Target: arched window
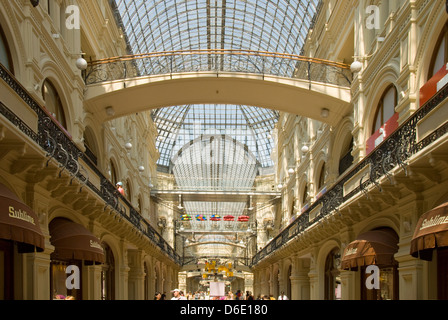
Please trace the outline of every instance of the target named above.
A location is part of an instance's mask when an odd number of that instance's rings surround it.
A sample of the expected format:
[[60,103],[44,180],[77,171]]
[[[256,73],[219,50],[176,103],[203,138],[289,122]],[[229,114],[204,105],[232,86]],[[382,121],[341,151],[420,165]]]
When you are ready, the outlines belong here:
[[335,247],[328,255],[325,264],[325,300],[338,300],[341,298],[340,294],[341,284],[339,266],[340,256],[339,249]]
[[444,27],[440,35],[435,48],[431,61],[430,68],[428,74],[428,80],[432,78],[448,61],[448,22]]
[[102,294],[102,300],[115,300],[115,261],[113,253],[111,249],[107,244],[103,243],[103,245],[105,256],[105,262],[102,267],[102,280],[101,282],[102,286],[101,290]]
[[110,179],[112,183],[114,186],[116,185],[118,181],[116,169],[114,164],[112,160],[110,162],[110,170],[109,175],[110,173]]
[[380,100],[378,105],[373,124],[372,130],[372,134],[381,128],[395,113],[395,108],[397,104],[397,91],[394,85],[392,83],[386,90]]
[[306,203],[308,199],[308,190],[307,183],[304,188],[302,199],[302,204],[306,204]]
[[145,272],[144,281],[144,300],[149,300],[150,281],[150,278],[149,269],[147,265],[147,264],[146,260],[144,263],[144,274]]
[[97,150],[95,141],[95,137],[90,127],[86,127],[83,135],[84,141],[84,145],[86,149],[86,154],[95,165],[97,165]]
[[324,186],[325,182],[325,170],[326,172],[325,162],[324,162],[321,167],[320,173],[319,175],[318,186],[318,190],[319,190]]
[[353,145],[354,141],[352,136],[348,143],[344,145],[342,150],[341,155],[339,162],[339,175],[342,175],[353,163],[354,158],[353,157],[352,153],[353,149]]
[[42,89],[42,95],[45,102],[45,107],[53,116],[59,123],[63,128],[67,128],[65,115],[62,103],[59,95],[56,89],[50,80],[46,79],[43,84]]
[[137,202],[138,208],[140,215],[142,212],[142,200],[140,195],[139,194]]
[[132,201],[132,195],[131,188],[129,180],[127,180],[126,183],[126,190],[127,198],[131,203]]
[[14,74],[11,53],[7,42],[6,37],[0,25],[0,63],[4,66],[12,73]]

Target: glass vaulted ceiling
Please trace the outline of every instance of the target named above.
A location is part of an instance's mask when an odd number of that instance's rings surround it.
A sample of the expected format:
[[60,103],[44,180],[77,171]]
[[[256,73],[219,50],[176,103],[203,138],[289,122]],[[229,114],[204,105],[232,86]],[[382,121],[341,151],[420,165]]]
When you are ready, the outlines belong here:
[[309,30],[312,26],[320,5],[321,0],[276,0],[272,1],[262,0],[249,1],[219,0],[155,0],[151,1],[133,0],[110,0],[122,25],[123,30],[127,37],[130,48],[133,54],[177,50],[220,49],[236,49],[253,50],[294,54],[301,54],[303,46]]
[[[159,135],[156,145],[160,153],[158,164],[168,170],[172,168],[173,160],[183,148],[199,137],[205,135],[225,135],[246,146],[248,150],[257,159],[257,166],[265,168],[273,165],[270,155],[274,143],[271,137],[271,133],[278,118],[278,112],[273,110],[254,107],[235,105],[185,105],[180,106],[161,108],[152,112],[154,122],[158,129]],[[222,160],[236,159],[228,155],[233,153],[229,150],[227,158]]]

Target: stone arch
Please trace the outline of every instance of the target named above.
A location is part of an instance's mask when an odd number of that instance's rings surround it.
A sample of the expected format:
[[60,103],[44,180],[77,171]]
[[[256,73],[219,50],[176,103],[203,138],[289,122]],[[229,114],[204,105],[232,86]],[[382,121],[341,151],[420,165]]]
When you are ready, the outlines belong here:
[[153,265],[154,279],[155,277],[154,281],[155,285],[154,288],[156,292],[165,293],[165,292],[162,286],[162,275],[159,261],[158,261]]
[[17,79],[21,80],[23,73],[23,69],[26,51],[24,45],[21,32],[16,18],[12,18],[15,14],[12,9],[10,1],[3,1],[0,5],[0,14],[1,28],[3,29],[4,35],[8,44],[14,69],[14,75]]
[[379,103],[383,95],[388,87],[392,85],[396,88],[398,96],[402,90],[398,87],[397,81],[399,73],[398,68],[395,63],[386,66],[377,73],[379,74],[375,77],[375,81],[369,86],[375,90],[369,93],[369,98],[364,111],[364,116],[360,122],[363,123],[365,135],[365,143],[370,136],[373,128],[373,122],[377,109]]
[[[336,131],[331,140],[330,145],[330,149],[329,154],[330,156],[328,160],[329,180],[330,183],[336,179],[339,175],[339,167],[340,161],[344,154],[345,150],[347,150],[350,143],[354,138],[352,134],[353,126],[353,121],[352,117],[345,117],[339,125]],[[353,145],[355,142],[353,140]]]
[[121,162],[117,160],[120,158],[115,148],[111,148],[113,149],[111,150],[108,158],[108,170],[112,170],[111,165],[112,165],[115,170],[116,177],[115,177],[117,181],[113,181],[113,172],[110,172],[110,181],[113,183],[120,182],[118,181],[124,182],[123,179],[123,175],[121,163]]
[[[174,75],[157,75],[107,82],[88,86],[85,103],[86,110],[91,113],[102,122],[125,115],[162,107],[190,104],[232,104],[268,108],[304,116],[331,124],[335,126],[350,109],[351,93],[349,87],[341,87],[320,83],[312,83],[310,88],[310,82],[293,78],[289,79],[276,76],[262,76],[249,74],[233,73],[217,74],[213,72],[200,72],[196,73],[182,73]],[[321,114],[322,109],[330,109],[328,117],[323,118]],[[109,107],[114,111],[108,115],[105,110]],[[298,106],[297,101],[302,101]],[[171,92],[176,92],[175,96]]]
[[[84,145],[86,145],[87,144],[91,152],[96,156],[97,161],[97,165],[98,167],[102,167],[99,161],[101,161],[102,157],[102,150],[100,147],[101,144],[99,139],[95,130],[91,125],[87,124],[84,129]],[[87,139],[87,143],[86,142]]]
[[340,242],[334,239],[330,239],[323,244],[320,248],[318,254],[316,258],[316,263],[318,270],[317,269],[318,277],[318,283],[317,287],[318,297],[319,300],[325,300],[325,271],[326,261],[328,256],[333,250],[337,249],[341,250],[341,246]]
[[289,259],[285,259],[282,268],[281,273],[283,282],[283,286],[281,286],[277,296],[275,296],[276,300],[281,293],[283,291],[288,298],[291,299],[291,278],[290,278],[292,274],[292,263],[291,259],[287,258]]
[[[320,183],[321,174],[326,175],[326,171],[328,170],[328,158],[327,154],[324,150],[320,150],[315,156],[314,163],[315,161],[313,176],[313,183],[315,187],[314,194],[315,192],[314,196],[316,196],[318,192],[322,189],[325,184],[325,182],[321,185],[319,185]],[[323,170],[324,172],[321,171]]]
[[434,208],[447,202],[448,202],[448,193],[445,193],[444,195],[440,197],[433,203],[432,208]]
[[75,114],[73,102],[71,99],[71,93],[73,90],[68,84],[71,82],[67,81],[61,81],[67,78],[64,73],[60,72],[60,67],[53,61],[47,57],[40,62],[41,72],[43,76],[43,80],[40,86],[42,88],[45,81],[49,80],[56,90],[61,100],[62,106],[64,112],[66,124],[67,128],[65,128],[69,133],[73,131],[73,123],[75,118]]
[[[100,238],[103,247],[107,246],[110,250],[113,257],[114,262],[113,271],[114,269],[113,276],[113,284],[114,290],[113,294],[115,298],[119,297],[120,276],[119,269],[119,265],[121,265],[124,258],[120,249],[120,246],[118,242],[112,235],[108,233],[104,233]],[[108,259],[108,257],[105,258]],[[106,262],[107,264],[107,259]]]
[[380,228],[389,228],[393,230],[399,235],[400,234],[400,230],[399,226],[400,224],[399,219],[395,219],[395,222],[393,217],[385,216],[381,216],[383,217],[378,217],[371,220],[367,221],[361,226],[360,225],[359,231],[355,238],[359,235],[372,230]]
[[81,225],[87,229],[90,229],[85,225],[85,221],[79,218],[79,217],[76,213],[76,212],[70,210],[64,207],[59,205],[55,205],[48,210],[48,221],[49,223],[56,218],[65,218],[70,220]]
[[310,189],[308,185],[309,183],[308,177],[306,173],[304,173],[299,177],[298,181],[299,181],[298,191],[300,207],[303,208],[304,205],[309,201],[309,197],[308,195],[310,191]]

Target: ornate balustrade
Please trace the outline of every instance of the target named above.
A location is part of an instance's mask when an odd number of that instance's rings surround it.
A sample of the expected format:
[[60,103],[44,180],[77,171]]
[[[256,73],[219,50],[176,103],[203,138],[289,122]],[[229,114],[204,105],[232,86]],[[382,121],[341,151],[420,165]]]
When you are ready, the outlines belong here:
[[175,51],[154,52],[143,54],[130,55],[99,60],[90,62],[84,73],[84,78],[87,85],[103,82],[126,79],[143,76],[193,72],[227,72],[246,73],[277,76],[281,77],[302,79],[311,82],[318,82],[347,87],[351,84],[352,74],[348,65],[342,63],[290,54],[274,53],[261,51],[216,49],[209,50]]

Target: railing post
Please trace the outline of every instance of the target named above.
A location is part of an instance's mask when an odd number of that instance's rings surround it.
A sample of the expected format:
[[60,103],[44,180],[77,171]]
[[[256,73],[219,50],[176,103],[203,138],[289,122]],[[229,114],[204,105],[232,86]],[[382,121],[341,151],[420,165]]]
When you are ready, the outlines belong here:
[[309,84],[309,90],[311,90],[311,61],[309,60],[307,61],[308,67],[307,65],[308,69],[307,73]]

